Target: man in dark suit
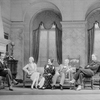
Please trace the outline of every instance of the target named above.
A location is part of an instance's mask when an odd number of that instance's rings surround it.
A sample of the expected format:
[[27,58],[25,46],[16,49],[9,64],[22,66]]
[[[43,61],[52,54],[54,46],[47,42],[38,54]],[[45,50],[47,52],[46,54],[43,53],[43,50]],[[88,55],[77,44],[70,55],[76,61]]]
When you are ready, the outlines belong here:
[[0,58],[0,76],[6,77],[8,84],[9,90],[12,91],[13,91],[12,86],[12,76],[11,72],[9,68],[7,68],[6,63],[4,61],[5,54],[3,53],[1,53]]
[[75,82],[79,79],[79,85],[77,89],[78,90],[80,90],[82,87],[82,81],[83,77],[92,77],[95,73],[96,75],[96,73],[100,66],[100,62],[97,61],[97,57],[93,54],[92,55],[92,62],[84,68],[80,68],[76,73],[73,80],[71,81],[70,82],[70,83],[74,83]]

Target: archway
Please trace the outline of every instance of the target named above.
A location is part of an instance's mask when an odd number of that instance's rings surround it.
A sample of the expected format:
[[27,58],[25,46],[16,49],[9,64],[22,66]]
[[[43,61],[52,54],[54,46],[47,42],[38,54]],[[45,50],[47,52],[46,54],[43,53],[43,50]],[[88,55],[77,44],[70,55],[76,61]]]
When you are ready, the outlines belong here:
[[39,65],[37,66],[41,66],[43,67],[46,63],[48,58],[53,58],[55,62],[56,67],[58,65],[56,64],[61,64],[62,62],[62,28],[60,22],[62,20],[61,15],[60,15],[57,13],[51,10],[45,10],[37,14],[34,20],[33,21],[32,28],[33,26],[32,31],[32,55],[35,59],[35,62]]
[[100,10],[98,9],[96,9],[96,10],[92,12],[88,15],[86,21],[87,19],[87,26],[88,36],[87,34],[88,38],[88,46],[87,44],[88,48],[88,63],[90,63],[91,59],[91,55],[94,53],[96,53],[94,49],[95,45],[94,47],[95,42],[94,44],[95,40],[95,34],[96,36],[95,31],[95,26],[98,22],[98,26],[100,26]]
[[25,13],[23,17],[24,23],[23,39],[23,44],[24,44],[22,48],[23,48],[23,60],[22,64],[23,66],[27,64],[28,62],[28,58],[31,56],[33,56],[32,51],[32,46],[33,48],[32,43],[33,43],[32,40],[32,36],[33,30],[32,32],[33,28],[33,22],[36,17],[39,13],[43,11],[48,10],[55,12],[55,14],[60,15],[62,19],[62,14],[61,9],[57,7],[58,6],[50,2],[46,1],[43,1],[39,2],[41,1],[37,1],[32,3],[31,2],[31,6],[30,4],[29,6]]

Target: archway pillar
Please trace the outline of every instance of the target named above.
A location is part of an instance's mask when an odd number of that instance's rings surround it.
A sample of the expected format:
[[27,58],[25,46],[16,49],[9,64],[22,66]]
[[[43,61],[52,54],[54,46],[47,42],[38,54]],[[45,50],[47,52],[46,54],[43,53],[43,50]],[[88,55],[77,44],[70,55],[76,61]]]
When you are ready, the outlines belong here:
[[86,64],[87,62],[87,48],[86,39],[87,41],[86,36],[87,38],[86,33],[87,33],[86,30],[86,22],[84,21],[63,21],[62,23],[61,21],[62,27],[62,53],[63,63],[65,58],[66,59],[68,56],[69,55],[71,57],[75,57],[75,58],[79,56],[80,54],[80,64],[83,68]]
[[22,22],[12,22],[11,25],[11,30],[10,37],[11,41],[15,42],[13,43],[15,44],[13,53],[15,53],[13,55],[16,60],[18,60],[17,70],[17,74],[16,79],[22,79],[23,77],[22,69],[24,65],[24,23]]

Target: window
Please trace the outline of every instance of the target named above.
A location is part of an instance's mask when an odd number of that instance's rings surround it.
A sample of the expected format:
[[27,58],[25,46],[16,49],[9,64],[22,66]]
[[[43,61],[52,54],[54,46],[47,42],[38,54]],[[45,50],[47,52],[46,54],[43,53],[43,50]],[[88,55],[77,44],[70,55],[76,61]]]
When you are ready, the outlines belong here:
[[57,66],[58,66],[56,54],[56,44],[55,29],[55,25],[53,25],[51,29],[47,30],[48,29],[45,29],[43,25],[41,25],[40,32],[40,40],[39,53],[38,66],[39,66],[43,67],[47,62],[48,58],[53,58],[54,60],[54,65]]
[[95,23],[95,27],[94,36],[94,55],[95,53],[98,57],[99,60],[100,58],[100,29],[98,23]]

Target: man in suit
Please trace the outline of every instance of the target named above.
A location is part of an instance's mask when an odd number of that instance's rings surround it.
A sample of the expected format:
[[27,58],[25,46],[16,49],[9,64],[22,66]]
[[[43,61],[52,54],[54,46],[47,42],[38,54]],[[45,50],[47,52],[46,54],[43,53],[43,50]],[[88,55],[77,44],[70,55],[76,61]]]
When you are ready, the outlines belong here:
[[0,58],[0,76],[6,77],[8,84],[9,90],[12,91],[13,91],[12,84],[12,76],[11,72],[9,68],[7,68],[6,63],[4,61],[5,54],[3,53],[1,53]]
[[63,90],[63,86],[65,79],[65,77],[69,68],[70,68],[69,63],[69,59],[65,59],[64,64],[60,64],[58,71],[57,69],[55,75],[53,76],[53,80],[52,89],[55,89],[55,85],[57,80],[59,76],[61,77],[60,80],[60,84],[59,85],[61,90]]
[[77,90],[81,90],[82,86],[82,79],[85,77],[92,77],[95,73],[96,75],[96,73],[98,70],[100,66],[100,62],[97,61],[97,59],[96,55],[92,54],[92,60],[90,64],[89,64],[84,68],[80,68],[76,73],[72,81],[69,82],[71,83],[75,83],[79,78],[79,84]]

